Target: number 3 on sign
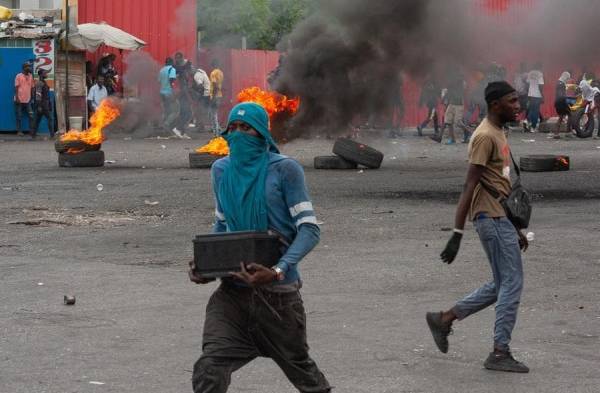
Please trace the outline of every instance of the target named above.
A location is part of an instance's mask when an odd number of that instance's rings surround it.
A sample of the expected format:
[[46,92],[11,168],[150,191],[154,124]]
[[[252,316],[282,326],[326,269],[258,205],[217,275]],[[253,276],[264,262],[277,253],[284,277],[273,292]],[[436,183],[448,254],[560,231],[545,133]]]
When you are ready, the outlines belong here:
[[36,57],[35,62],[35,71],[36,75],[40,69],[46,70],[49,75],[52,75],[54,71],[54,40],[38,40],[34,42],[34,48],[33,50]]

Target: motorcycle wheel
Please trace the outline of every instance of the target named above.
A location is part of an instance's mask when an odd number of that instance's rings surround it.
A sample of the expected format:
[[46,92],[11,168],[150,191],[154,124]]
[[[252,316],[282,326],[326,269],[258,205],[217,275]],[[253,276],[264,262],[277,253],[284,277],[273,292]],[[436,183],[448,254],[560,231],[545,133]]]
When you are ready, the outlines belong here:
[[580,138],[588,138],[592,136],[594,131],[595,125],[594,117],[589,115],[585,113],[585,108],[581,108],[574,113],[572,117],[571,125],[576,134]]

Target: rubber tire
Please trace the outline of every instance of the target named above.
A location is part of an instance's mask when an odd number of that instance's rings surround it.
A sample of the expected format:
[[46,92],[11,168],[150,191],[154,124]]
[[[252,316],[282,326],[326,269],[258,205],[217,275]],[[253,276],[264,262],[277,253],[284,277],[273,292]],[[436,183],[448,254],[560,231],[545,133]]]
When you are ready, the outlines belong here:
[[595,121],[593,115],[591,118],[590,117],[583,130],[580,125],[580,118],[585,114],[585,109],[581,108],[576,113],[572,115],[571,126],[574,131],[579,138],[587,138],[592,137],[595,126]]
[[314,165],[315,169],[357,169],[358,165],[354,162],[349,161],[336,155],[334,156],[318,156],[314,158]]
[[97,151],[101,149],[101,144],[95,145],[90,145],[81,141],[68,141],[64,142],[59,139],[55,141],[54,145],[55,147],[55,151],[59,153],[65,153],[68,149],[72,148],[79,149],[83,149],[86,151]]
[[75,154],[59,153],[58,158],[58,163],[60,167],[100,167],[104,166],[105,156],[103,151],[99,150],[100,151],[86,151],[79,153]]
[[205,153],[189,153],[189,162],[190,168],[207,169],[211,168],[213,163],[223,156],[218,156]]
[[384,155],[379,151],[371,147],[361,143],[356,142],[352,140],[344,138],[340,138],[335,143],[333,149],[333,153],[347,160],[361,165],[371,169],[377,169],[381,167]]
[[522,156],[520,159],[520,169],[525,172],[543,172],[562,171],[569,170],[569,168],[564,168],[558,161],[560,157],[564,157],[570,161],[569,156],[559,156],[553,155],[542,154],[538,155],[532,155]]

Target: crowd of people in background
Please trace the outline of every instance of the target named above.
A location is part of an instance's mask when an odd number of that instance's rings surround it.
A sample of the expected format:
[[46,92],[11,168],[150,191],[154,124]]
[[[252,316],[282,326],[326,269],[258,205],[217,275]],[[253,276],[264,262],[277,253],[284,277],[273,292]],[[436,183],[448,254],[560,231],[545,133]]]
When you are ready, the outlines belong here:
[[222,103],[224,74],[220,67],[219,61],[215,59],[211,64],[212,69],[209,74],[204,70],[198,67],[194,67],[191,62],[179,51],[173,58],[167,58],[164,65],[159,72],[158,79],[160,86],[160,95],[163,113],[162,120],[162,127],[171,132],[177,137],[183,139],[190,139],[185,130],[195,128],[205,131],[207,127],[217,136],[220,131],[219,113]]
[[[417,134],[423,137],[423,130],[433,124],[434,133],[430,138],[439,143],[443,142],[444,134],[449,133],[445,144],[452,145],[456,143],[456,130],[462,130],[462,143],[469,143],[472,132],[486,116],[486,106],[484,98],[484,89],[489,83],[506,80],[507,76],[506,68],[496,62],[486,67],[480,66],[467,78],[458,67],[449,68],[441,83],[432,75],[425,78],[421,88],[419,106],[427,109],[427,116],[417,127]],[[566,138],[572,138],[571,117],[574,111],[574,104],[585,108],[585,114],[591,118],[598,112],[600,100],[600,88],[593,73],[585,70],[579,79],[573,78],[573,71],[564,71],[556,82],[554,107],[558,122],[549,138],[561,139],[561,130]],[[545,101],[544,93],[545,79],[542,62],[537,62],[529,69],[526,63],[521,63],[515,75],[513,83],[519,97],[521,112],[517,123],[510,125],[523,128],[523,132],[534,133],[539,132],[540,124],[546,121],[542,114],[541,108]],[[445,110],[441,120],[438,109],[441,104]],[[600,126],[598,126],[598,132],[594,139],[600,138]]]

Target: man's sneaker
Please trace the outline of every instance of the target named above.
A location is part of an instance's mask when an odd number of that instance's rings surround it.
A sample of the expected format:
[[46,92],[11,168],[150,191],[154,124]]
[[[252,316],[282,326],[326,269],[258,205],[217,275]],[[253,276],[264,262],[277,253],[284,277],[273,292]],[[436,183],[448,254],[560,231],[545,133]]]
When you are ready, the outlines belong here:
[[463,138],[462,143],[466,144],[470,142],[471,136],[472,134],[469,132],[465,133],[465,134]]
[[449,345],[448,342],[448,336],[452,331],[451,327],[452,323],[448,324],[442,322],[442,312],[430,312],[426,314],[426,320],[431,331],[434,340],[439,350],[443,353],[447,353]]
[[423,130],[422,126],[420,125],[418,125],[417,128],[417,132],[418,136],[423,136],[422,130]]
[[445,144],[448,145],[455,145],[456,143],[454,139],[450,139],[450,137]]
[[196,126],[196,124],[194,123],[189,123],[188,126],[188,128],[195,128]]
[[172,129],[172,133],[179,138],[182,138],[183,136],[182,132],[180,131],[176,128],[176,127]]
[[430,136],[429,138],[434,141],[438,143],[441,143],[442,141],[442,137],[441,137],[437,135],[432,135],[434,136]]
[[494,352],[490,353],[490,354],[484,363],[484,367],[489,370],[509,372],[522,373],[528,373],[529,369],[526,365],[514,359],[509,351],[500,353]]
[[191,139],[191,137],[184,133],[182,133],[181,138],[181,139],[185,139],[187,140]]

